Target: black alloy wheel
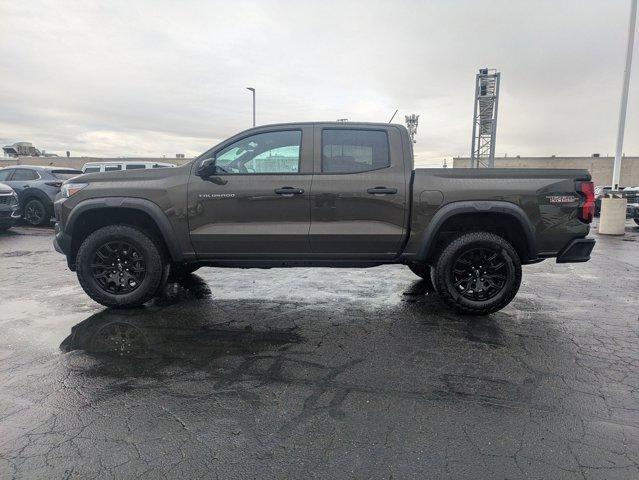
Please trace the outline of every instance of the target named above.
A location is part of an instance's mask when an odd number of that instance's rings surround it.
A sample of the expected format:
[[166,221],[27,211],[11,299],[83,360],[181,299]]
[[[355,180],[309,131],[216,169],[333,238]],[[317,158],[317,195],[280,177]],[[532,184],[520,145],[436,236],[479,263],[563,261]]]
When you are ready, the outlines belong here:
[[96,249],[91,267],[94,280],[105,292],[112,294],[125,294],[135,291],[143,281],[146,273],[146,263],[142,254],[130,243],[123,241],[112,241],[103,244]]
[[28,201],[24,209],[24,220],[29,224],[33,226],[39,226],[43,224],[46,218],[46,209],[42,202],[36,199],[31,199],[33,200]]
[[459,312],[464,314],[485,315],[499,311],[511,302],[518,290],[521,282],[521,261],[517,252],[507,240],[493,233],[479,231],[462,234],[445,246],[438,256],[434,266],[432,278],[435,289],[445,303]]
[[460,255],[453,264],[452,278],[455,287],[462,296],[472,301],[484,301],[492,299],[502,291],[508,277],[508,270],[506,260],[501,252],[486,248],[475,247],[469,249]]
[[128,225],[113,224],[100,228],[92,233],[83,240],[76,255],[76,272],[81,286],[92,299],[108,307],[117,308],[125,308],[139,306],[152,299],[166,284],[169,268],[161,250],[162,245],[147,232]]

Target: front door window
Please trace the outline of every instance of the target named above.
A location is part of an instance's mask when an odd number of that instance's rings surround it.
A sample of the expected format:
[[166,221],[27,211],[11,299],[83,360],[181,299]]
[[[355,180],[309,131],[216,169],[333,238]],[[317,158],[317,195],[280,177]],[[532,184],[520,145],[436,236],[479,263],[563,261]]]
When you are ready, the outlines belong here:
[[223,149],[215,156],[216,168],[220,174],[273,174],[300,173],[301,131],[280,131],[257,134],[240,140]]

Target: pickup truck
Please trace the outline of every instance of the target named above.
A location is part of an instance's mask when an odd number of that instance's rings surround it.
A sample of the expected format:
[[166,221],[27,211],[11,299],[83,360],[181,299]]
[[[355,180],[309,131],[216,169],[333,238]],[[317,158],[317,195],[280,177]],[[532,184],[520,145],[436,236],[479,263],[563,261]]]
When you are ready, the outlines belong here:
[[465,314],[488,314],[504,308],[515,296],[520,286],[522,266],[555,257],[558,263],[587,261],[596,241],[587,237],[594,212],[594,190],[588,171],[549,169],[414,169],[411,138],[404,126],[391,124],[329,123],[296,123],[262,126],[234,135],[181,167],[85,174],[66,181],[56,201],[55,249],[66,255],[68,267],[76,273],[82,287],[91,298],[107,307],[127,307],[146,303],[162,289],[170,275],[185,274],[203,266],[243,268],[324,267],[373,267],[388,264],[404,264],[429,284],[449,306]]

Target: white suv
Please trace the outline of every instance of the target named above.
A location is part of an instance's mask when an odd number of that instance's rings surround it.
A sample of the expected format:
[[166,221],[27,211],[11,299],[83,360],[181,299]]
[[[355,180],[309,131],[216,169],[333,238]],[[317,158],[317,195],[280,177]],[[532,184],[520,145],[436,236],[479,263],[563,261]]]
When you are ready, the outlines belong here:
[[136,161],[124,161],[122,162],[87,162],[82,168],[82,173],[92,173],[114,171],[138,169],[163,168],[175,167],[175,164],[160,162]]

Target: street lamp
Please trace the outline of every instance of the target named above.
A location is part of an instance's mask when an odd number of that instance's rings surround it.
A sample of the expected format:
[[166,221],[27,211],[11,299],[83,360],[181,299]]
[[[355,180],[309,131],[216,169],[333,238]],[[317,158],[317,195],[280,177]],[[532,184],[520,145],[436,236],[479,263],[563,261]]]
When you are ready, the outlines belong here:
[[255,97],[256,93],[255,92],[255,88],[251,87],[246,87],[247,89],[248,90],[252,92],[253,108],[253,127],[257,126],[256,125],[256,102]]

